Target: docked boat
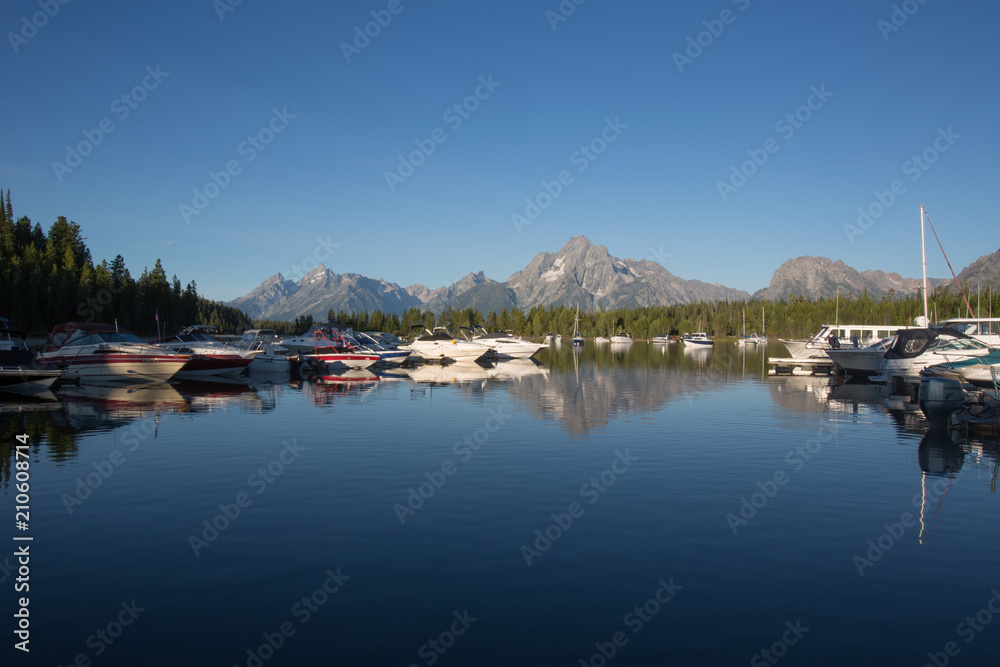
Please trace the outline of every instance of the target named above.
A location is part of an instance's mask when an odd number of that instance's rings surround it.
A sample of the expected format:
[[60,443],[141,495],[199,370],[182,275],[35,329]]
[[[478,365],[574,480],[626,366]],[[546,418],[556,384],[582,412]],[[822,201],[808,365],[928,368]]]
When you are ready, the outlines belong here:
[[146,343],[130,332],[119,330],[112,325],[86,322],[71,322],[54,327],[37,359],[39,363],[50,368],[63,369],[66,379],[77,380],[87,383],[122,382],[145,382],[164,381],[172,377],[188,363],[190,356]]
[[464,340],[458,340],[443,327],[435,327],[433,331],[429,331],[424,327],[425,335],[418,335],[408,346],[417,356],[430,361],[474,361],[492,354],[490,347]]
[[218,331],[216,327],[204,325],[193,325],[183,329],[175,335],[153,343],[158,347],[169,349],[190,356],[190,360],[177,374],[178,379],[208,379],[229,376],[235,376],[246,373],[254,359],[262,350],[246,350],[224,344],[213,336]]
[[376,351],[361,351],[336,329],[313,328],[314,346],[312,351],[299,355],[304,362],[315,368],[345,368],[363,370],[373,366],[380,361],[380,356]]
[[954,318],[939,322],[941,326],[948,327],[972,337],[994,348],[1000,348],[1000,318],[986,317],[988,318]]
[[493,351],[498,359],[527,359],[531,358],[540,351],[549,347],[547,344],[528,341],[514,336],[512,332],[497,332],[489,333],[484,327],[477,327],[478,331],[465,327],[458,328],[469,342],[485,346]]
[[922,369],[929,366],[960,361],[989,354],[993,350],[988,345],[954,329],[939,327],[930,328],[914,328],[897,331],[895,343],[886,351],[879,368],[883,374],[916,377]]
[[610,337],[610,342],[613,344],[631,344],[633,340],[630,334],[620,330],[617,334]]
[[817,359],[827,359],[826,351],[832,348],[831,340],[835,339],[840,348],[848,347],[861,348],[868,347],[883,339],[890,337],[898,330],[915,328],[911,326],[863,325],[844,325],[824,324],[818,333],[807,339],[779,339],[787,348],[791,358],[800,359],[812,358]]
[[377,353],[380,357],[379,364],[390,366],[397,366],[405,362],[411,356],[412,352],[409,348],[401,347],[397,345],[390,347],[391,343],[383,337],[388,335],[377,337],[365,332],[351,332],[349,339],[356,342],[355,347],[361,351]]
[[288,349],[281,345],[281,339],[274,329],[252,329],[244,331],[241,339],[235,343],[238,348],[251,351],[258,351],[249,367],[249,372],[260,373],[289,373],[289,366]]
[[846,374],[853,377],[868,377],[880,373],[882,358],[895,341],[895,337],[891,336],[877,341],[866,347],[839,347],[828,349],[826,353],[837,365],[844,369]]
[[660,334],[662,335],[655,336],[650,340],[654,344],[667,344],[671,341],[667,334]]
[[698,348],[710,348],[714,344],[712,339],[706,332],[697,332],[683,339],[683,343],[687,346]]
[[37,368],[33,354],[26,347],[26,333],[6,328],[3,321],[0,325],[0,390],[32,394],[47,391],[62,374],[62,370]]
[[934,377],[949,378],[974,385],[978,387],[996,389],[1000,384],[1000,350],[995,349],[984,355],[970,357],[962,360],[946,362],[929,366],[920,371],[921,378]]

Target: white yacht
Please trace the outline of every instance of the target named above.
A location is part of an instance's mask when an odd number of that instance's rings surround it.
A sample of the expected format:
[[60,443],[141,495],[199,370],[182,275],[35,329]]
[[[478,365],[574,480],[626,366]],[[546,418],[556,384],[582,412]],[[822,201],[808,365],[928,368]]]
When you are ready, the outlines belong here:
[[493,350],[498,358],[505,359],[529,359],[543,349],[549,348],[548,344],[531,342],[514,336],[512,332],[497,332],[489,333],[484,327],[477,327],[477,332],[467,327],[459,327],[460,330],[469,342],[485,346]]
[[288,349],[281,345],[281,340],[276,331],[272,329],[252,329],[243,331],[243,337],[236,343],[237,347],[245,350],[258,351],[249,367],[249,372],[265,372],[288,373],[289,369]]
[[633,343],[633,340],[629,333],[623,331],[619,331],[619,333],[610,337],[610,342],[613,344],[629,344]]
[[857,348],[851,347],[842,347],[832,348],[826,351],[827,355],[844,370],[847,375],[854,377],[866,377],[880,373],[882,358],[895,341],[895,335],[880,340],[866,347]]
[[697,332],[688,337],[684,338],[683,341],[685,345],[697,348],[710,348],[713,343],[712,339],[706,332]]
[[435,361],[453,360],[458,361],[475,361],[483,357],[492,355],[491,349],[487,346],[464,340],[457,340],[443,327],[435,327],[433,331],[429,331],[424,327],[425,335],[417,335],[408,346],[412,352],[426,360]]

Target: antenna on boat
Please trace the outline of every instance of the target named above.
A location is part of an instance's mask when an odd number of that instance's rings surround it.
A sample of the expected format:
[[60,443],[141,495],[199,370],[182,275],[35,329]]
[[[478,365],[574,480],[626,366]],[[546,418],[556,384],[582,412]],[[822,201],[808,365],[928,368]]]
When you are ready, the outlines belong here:
[[921,221],[921,240],[922,252],[923,274],[923,294],[924,312],[925,326],[930,323],[929,316],[927,278],[926,257],[925,234],[925,225],[924,220],[925,216],[924,207],[921,203],[920,207]]

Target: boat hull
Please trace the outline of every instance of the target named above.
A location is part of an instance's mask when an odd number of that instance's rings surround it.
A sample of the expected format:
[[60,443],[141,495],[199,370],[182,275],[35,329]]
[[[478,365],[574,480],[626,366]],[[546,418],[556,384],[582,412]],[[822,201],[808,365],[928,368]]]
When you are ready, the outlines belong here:
[[84,383],[129,382],[161,382],[170,379],[188,363],[188,357],[172,355],[140,355],[111,353],[67,356],[59,355],[39,355],[39,361],[44,364],[56,367],[64,366],[63,377],[68,380],[78,380]]

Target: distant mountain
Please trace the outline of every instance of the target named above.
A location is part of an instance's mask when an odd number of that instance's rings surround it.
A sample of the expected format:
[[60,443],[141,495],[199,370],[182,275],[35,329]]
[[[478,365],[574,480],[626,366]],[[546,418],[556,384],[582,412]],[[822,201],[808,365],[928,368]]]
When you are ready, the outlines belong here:
[[[758,291],[753,295],[755,299],[776,300],[794,294],[801,295],[808,299],[827,297],[832,298],[839,294],[858,294],[865,291],[874,298],[880,298],[889,294],[890,290],[901,296],[919,291],[923,280],[903,277],[896,273],[868,270],[860,272],[839,260],[835,262],[827,258],[803,256],[785,261],[773,274],[769,287]],[[928,279],[930,288],[948,281],[942,279]]]
[[621,259],[611,256],[604,245],[594,246],[584,235],[571,238],[557,253],[542,253],[534,257],[525,269],[510,276],[506,284],[516,297],[519,307],[526,309],[535,306],[561,305],[578,306],[585,310],[639,307],[722,299],[741,300],[749,297],[749,293],[723,286],[678,278],[658,264],[647,260]]
[[963,285],[967,283],[974,289],[980,285],[984,286],[988,283],[993,287],[994,291],[1000,288],[1000,250],[989,255],[982,256],[959,273],[958,278]]
[[287,280],[279,273],[268,279],[250,293],[229,303],[256,319],[289,320],[309,313],[316,319],[325,320],[329,309],[360,312],[378,310],[400,314],[410,307],[423,307],[423,303],[398,285],[352,273],[337,274],[321,265],[307,273],[298,283]]
[[438,312],[447,308],[460,309],[471,308],[486,312],[554,305],[580,306],[583,310],[643,307],[706,300],[742,300],[749,297],[749,293],[720,285],[678,278],[658,264],[647,260],[620,259],[611,255],[603,245],[595,246],[585,236],[572,237],[557,253],[540,253],[524,268],[502,283],[487,278],[482,272],[470,273],[454,284],[432,290],[419,284],[402,288],[395,284],[354,274],[337,274],[320,265],[296,283],[277,273],[246,295],[230,302],[254,318],[290,320],[308,313],[316,319],[325,319],[329,310],[359,311],[372,310],[401,314],[408,308],[417,307]]

